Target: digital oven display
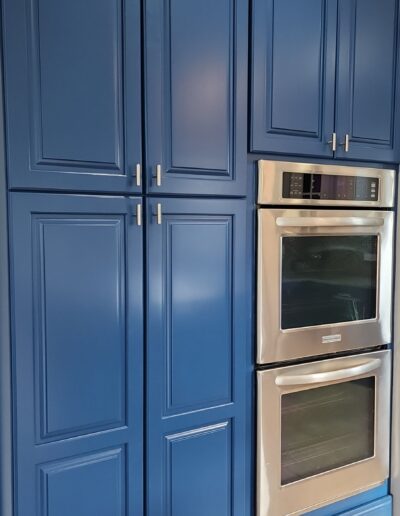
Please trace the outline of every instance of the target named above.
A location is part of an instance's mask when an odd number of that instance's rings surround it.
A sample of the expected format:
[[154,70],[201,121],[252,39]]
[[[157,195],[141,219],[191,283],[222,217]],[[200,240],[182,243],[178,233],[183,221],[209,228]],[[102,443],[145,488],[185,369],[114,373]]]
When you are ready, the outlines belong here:
[[283,172],[283,198],[292,199],[338,200],[339,201],[347,200],[366,201],[377,201],[379,198],[379,179],[371,177],[348,176],[311,173],[301,173]]

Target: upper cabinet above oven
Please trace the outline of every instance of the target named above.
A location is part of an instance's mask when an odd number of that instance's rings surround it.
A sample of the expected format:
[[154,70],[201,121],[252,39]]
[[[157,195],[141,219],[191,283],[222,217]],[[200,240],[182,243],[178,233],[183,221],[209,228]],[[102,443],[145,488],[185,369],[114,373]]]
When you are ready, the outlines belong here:
[[397,0],[253,0],[252,93],[251,151],[388,162],[397,162],[400,158],[399,110],[395,99],[399,75],[397,44],[399,28]]

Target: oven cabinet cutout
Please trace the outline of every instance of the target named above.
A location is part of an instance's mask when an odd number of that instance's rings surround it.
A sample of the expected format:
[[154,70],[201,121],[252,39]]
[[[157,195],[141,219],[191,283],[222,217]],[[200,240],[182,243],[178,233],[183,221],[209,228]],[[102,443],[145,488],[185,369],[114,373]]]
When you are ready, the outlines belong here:
[[278,514],[303,514],[308,510],[345,498],[383,483],[389,474],[389,430],[391,355],[390,350],[257,372],[258,394],[258,463],[257,476],[258,516],[274,516]]
[[9,187],[17,188],[140,193],[142,187],[136,183],[136,165],[142,163],[141,118],[141,46],[140,0],[96,0],[55,2],[51,0],[3,0],[5,89],[8,171]]
[[258,363],[263,364],[354,349],[366,348],[390,343],[391,334],[392,250],[393,226],[393,216],[392,212],[376,211],[301,210],[259,209],[258,290]]
[[[147,415],[147,508],[149,516],[173,515],[214,516],[248,515],[250,510],[250,436],[247,432],[250,419],[248,399],[250,395],[250,343],[246,337],[249,309],[246,299],[247,260],[245,234],[246,202],[241,200],[182,200],[162,198],[148,200],[148,257],[147,390],[148,394]],[[149,214],[156,213],[158,203],[162,206],[161,225]]]
[[32,193],[12,193],[11,198],[11,247],[13,330],[13,367],[15,427],[15,499],[20,516],[84,515],[88,516],[128,514],[138,516],[143,514],[142,448],[143,438],[143,377],[142,230],[130,218],[140,200],[132,199]]
[[392,0],[253,0],[253,14],[251,131],[250,150],[254,152],[266,152],[373,161],[398,162],[400,152],[398,123],[400,110],[394,96],[399,92],[398,37],[398,1]]

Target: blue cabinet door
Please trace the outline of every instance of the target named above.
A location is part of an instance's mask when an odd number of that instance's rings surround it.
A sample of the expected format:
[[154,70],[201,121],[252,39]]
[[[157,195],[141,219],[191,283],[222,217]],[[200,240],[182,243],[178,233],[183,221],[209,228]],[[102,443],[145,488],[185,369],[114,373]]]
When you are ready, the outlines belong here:
[[145,41],[146,139],[147,161],[146,170],[148,191],[155,193],[230,195],[244,195],[246,190],[247,124],[247,68],[248,0],[169,0],[146,0],[145,5]]
[[394,0],[339,0],[337,95],[337,132],[342,142],[347,133],[349,137],[349,144],[347,153],[343,145],[339,146],[337,156],[341,158],[394,162],[400,159],[400,132],[398,128],[399,112],[399,103],[395,100],[400,91],[397,80],[398,72],[397,44],[398,40],[398,2]]
[[181,200],[163,198],[148,200],[148,260],[147,283],[148,292],[147,351],[147,516],[171,515],[176,516],[249,516],[252,507],[251,470],[248,463],[252,433],[251,416],[251,345],[247,327],[250,317],[249,293],[246,284],[247,271],[246,256],[246,202],[239,200]]
[[266,152],[333,157],[331,141],[334,130],[335,74],[337,13],[337,0],[253,0],[252,96],[251,109],[251,150],[257,152]]
[[10,197],[11,217],[11,243],[13,343],[15,498],[18,516],[143,516],[142,450],[143,446],[142,353],[143,316],[142,287],[142,232],[131,216],[140,200],[72,195],[12,193]]
[[7,145],[9,186],[14,188],[67,190],[101,192],[138,192],[142,189],[136,183],[136,165],[141,163],[141,51],[140,0],[71,0],[65,1],[43,0],[3,0],[4,61],[5,79]]

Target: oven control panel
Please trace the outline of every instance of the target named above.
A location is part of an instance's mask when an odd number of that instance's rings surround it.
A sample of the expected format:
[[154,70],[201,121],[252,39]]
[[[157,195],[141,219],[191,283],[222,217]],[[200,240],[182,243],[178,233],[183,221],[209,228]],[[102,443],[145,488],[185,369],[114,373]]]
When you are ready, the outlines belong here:
[[370,177],[354,176],[335,175],[311,173],[283,172],[282,196],[286,199],[307,199],[324,200],[347,201],[378,201],[379,197],[379,178]]

